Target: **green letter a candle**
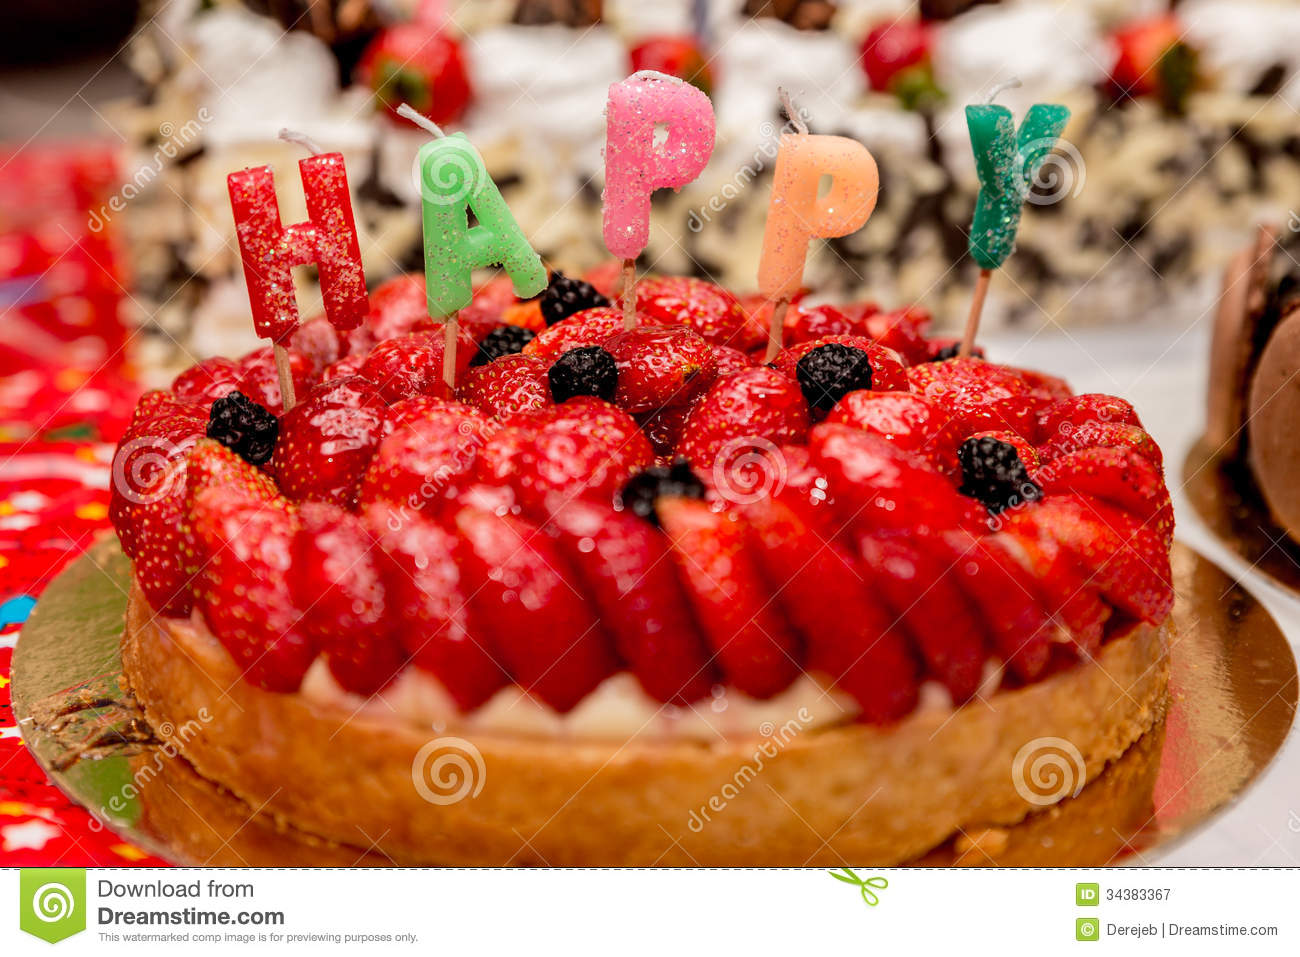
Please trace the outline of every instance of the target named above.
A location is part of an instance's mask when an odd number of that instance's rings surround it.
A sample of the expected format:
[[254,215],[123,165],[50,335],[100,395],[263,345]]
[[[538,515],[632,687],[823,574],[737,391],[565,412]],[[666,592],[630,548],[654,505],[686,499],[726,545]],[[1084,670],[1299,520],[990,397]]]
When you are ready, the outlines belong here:
[[1018,131],[1010,110],[994,103],[966,106],[966,115],[980,186],[969,238],[969,252],[982,271],[998,268],[1013,251],[1023,204],[1042,161],[1053,149],[1070,115],[1066,107],[1055,104],[1035,104],[1027,112]]
[[[476,149],[461,132],[427,142],[420,148],[417,160],[421,187],[428,312],[432,318],[446,317],[469,304],[472,295],[471,278],[473,270],[497,264],[511,277],[515,294],[525,299],[541,292],[547,285],[546,271],[497,189]],[[468,215],[471,210],[479,223],[470,228]]]

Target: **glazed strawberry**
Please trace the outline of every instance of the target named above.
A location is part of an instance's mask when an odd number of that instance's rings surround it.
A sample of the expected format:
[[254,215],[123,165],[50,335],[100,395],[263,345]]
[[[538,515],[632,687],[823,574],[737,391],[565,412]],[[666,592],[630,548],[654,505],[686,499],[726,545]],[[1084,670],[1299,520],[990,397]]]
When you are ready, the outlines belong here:
[[416,396],[390,404],[387,409],[387,418],[390,431],[406,424],[428,418],[439,418],[443,413],[455,416],[475,418],[481,415],[475,407],[456,400],[429,396]]
[[109,517],[128,557],[134,557],[136,552],[137,507],[169,491],[175,480],[175,472],[170,479],[166,470],[171,463],[185,460],[206,429],[206,418],[197,415],[170,413],[136,422],[130,426],[121,439],[113,457],[109,507]]
[[1109,604],[1133,618],[1156,624],[1164,620],[1173,605],[1173,594],[1168,552],[1153,531],[1125,512],[1098,500],[1076,495],[1054,494],[1014,517],[1015,524],[1030,523],[1051,533],[1074,557],[1098,586]]
[[596,398],[580,397],[547,410],[539,417],[535,434],[523,446],[518,459],[513,484],[523,507],[542,511],[549,493],[556,492],[566,497],[590,497],[608,502],[630,477],[651,463],[654,454],[650,444],[633,419],[620,409]]
[[354,375],[359,375],[368,355],[368,348],[366,351],[345,356],[325,368],[320,375],[320,381],[327,382],[331,379]]
[[1042,409],[1038,417],[1038,436],[1040,442],[1051,443],[1061,439],[1066,439],[1081,428],[1108,423],[1128,424],[1141,428],[1142,424],[1131,404],[1121,398],[1104,394],[1089,393],[1063,398]]
[[[272,346],[250,352],[239,360],[241,379],[239,390],[271,412],[280,415],[283,410],[279,380]],[[305,395],[316,380],[311,360],[298,352],[289,349],[288,354],[296,398]]]
[[651,276],[641,279],[636,288],[636,309],[641,322],[662,325],[681,324],[689,326],[709,342],[748,351],[764,343],[767,333],[765,328],[751,319],[738,299],[720,286],[696,278]]
[[496,486],[508,484],[512,493],[525,447],[530,445],[537,433],[533,427],[508,426],[500,429],[493,434],[479,451],[475,461],[474,476],[478,481]]
[[974,609],[957,586],[951,565],[920,546],[916,536],[881,536],[865,534],[857,537],[857,547],[868,573],[868,578],[892,613],[892,620],[901,624],[924,663],[926,671],[946,687],[955,703],[965,702],[979,689],[986,655],[986,636]]
[[[868,336],[882,346],[893,350],[902,357],[905,364],[912,365],[930,360],[930,345],[924,333],[931,320],[929,311],[919,306],[910,306],[889,312],[879,312],[873,303],[866,303],[870,310],[858,319],[863,330],[857,334]],[[851,307],[844,307],[851,317],[857,316]]]
[[689,327],[679,326],[643,326],[616,334],[604,342],[603,347],[614,358],[618,371],[618,384],[614,402],[629,413],[649,412],[663,407],[687,405],[713,382],[717,374],[717,363],[711,346]]
[[656,507],[664,531],[672,543],[676,565],[696,619],[728,683],[755,698],[769,698],[787,687],[801,670],[799,641],[767,597],[767,590],[748,544],[744,526],[733,518],[713,511],[706,503],[690,498],[660,498]]
[[731,347],[713,344],[713,355],[717,364],[717,376],[719,377],[752,368],[757,364],[747,353]]
[[1044,492],[1075,493],[1103,500],[1129,513],[1152,529],[1168,549],[1173,540],[1174,519],[1169,494],[1158,470],[1147,458],[1127,449],[1096,448],[1080,450],[1057,458],[1041,474]]
[[952,530],[922,545],[933,549],[952,571],[960,588],[978,610],[989,634],[993,647],[1015,675],[1024,680],[1033,680],[1043,672],[1050,658],[1053,629],[1051,619],[1037,590],[1037,585],[1016,560],[1013,548],[1001,533],[976,536],[961,530]]
[[809,426],[807,403],[797,384],[791,379],[765,367],[755,367],[718,380],[699,400],[685,426],[683,438],[676,451],[699,467],[710,468],[721,452],[740,453],[747,448],[803,442]]
[[919,457],[895,446],[883,438],[847,425],[823,423],[812,430],[809,445],[813,463],[826,472],[842,514],[866,529],[894,529],[922,535],[959,526],[966,521],[970,507],[948,480]]
[[426,417],[413,420],[396,429],[381,441],[362,478],[358,498],[361,504],[385,502],[417,511],[430,507],[435,514],[439,511],[441,501],[455,488],[472,481],[477,454],[499,426],[478,412],[466,416],[453,411],[430,412]]
[[314,500],[349,508],[355,503],[358,485],[378,446],[389,430],[386,407],[377,390],[368,380],[360,377],[350,377],[323,383],[310,391],[302,401],[283,417],[274,460],[275,473],[282,491],[293,501]]
[[1101,645],[1105,625],[1110,617],[1110,609],[1102,600],[1100,591],[1091,581],[1091,571],[1081,567],[1071,552],[1060,545],[1049,531],[1033,520],[1024,520],[1022,516],[1034,509],[1023,509],[1003,515],[1004,533],[1001,539],[1008,551],[1031,577],[1054,629],[1066,636],[1084,656],[1093,656]]
[[462,711],[468,712],[486,702],[508,679],[483,635],[476,632],[471,625],[467,585],[462,572],[462,544],[456,535],[414,513],[402,513],[382,505],[364,510],[361,518],[368,532],[383,545],[377,554],[390,615],[398,624],[396,634],[415,666],[437,677]]
[[191,511],[194,538],[202,570],[198,583],[196,604],[212,632],[231,655],[246,680],[268,691],[295,692],[317,652],[300,626],[301,611],[295,606],[288,583],[297,518],[282,500],[272,504],[249,496],[237,487],[211,486],[196,494]]
[[[379,343],[369,354],[361,369],[361,375],[376,385],[385,401],[390,403],[418,395],[445,396],[446,388],[443,378],[444,337],[441,330],[416,332]],[[461,329],[458,335],[456,374],[457,382],[464,375],[476,351],[476,344],[467,330]]]
[[186,487],[187,462],[180,458],[171,461],[160,473],[149,493],[130,506],[133,573],[151,607],[163,615],[181,617],[189,615],[192,605],[192,576],[197,567],[197,560],[190,534]]
[[652,525],[628,511],[617,511],[607,503],[568,500],[553,504],[545,530],[551,535],[591,596],[604,627],[611,633],[620,657],[625,660],[645,691],[656,700],[684,705],[705,697],[716,679],[703,638],[691,618],[669,554],[668,541]]
[[1032,394],[1058,402],[1075,397],[1073,391],[1067,382],[1062,378],[1038,371],[1010,366],[1003,366],[1004,369],[1021,380],[1029,389]]
[[[477,342],[492,329],[506,322],[506,312],[519,303],[514,294],[512,280],[506,275],[499,275],[474,288],[470,304],[460,311],[459,318],[462,328],[467,329]],[[427,305],[422,296],[420,315],[412,328],[434,330],[433,320],[428,316]],[[420,289],[423,295],[424,289],[423,282]]]
[[583,346],[600,345],[623,328],[623,319],[621,311],[610,307],[597,307],[576,313],[542,331],[523,348],[522,352],[527,355],[534,355],[546,360],[548,365],[566,351]]
[[187,458],[186,482],[187,494],[191,502],[198,493],[210,487],[224,487],[235,488],[246,497],[269,501],[280,499],[280,493],[273,479],[263,471],[251,465],[229,449],[212,439],[202,438],[196,441]]
[[208,407],[204,405],[179,399],[168,390],[149,390],[144,393],[137,402],[129,426],[133,427],[138,423],[168,415],[178,415],[191,418],[206,419],[208,415]]
[[808,307],[791,307],[787,312],[784,323],[784,342],[787,346],[811,341],[828,336],[837,335],[854,335],[863,333],[863,326],[839,308],[826,304]]
[[855,349],[866,353],[866,363],[870,370],[870,388],[882,391],[910,391],[902,360],[898,354],[862,336],[846,335],[832,335],[781,350],[773,364],[777,371],[798,380],[800,362],[811,353],[825,346],[834,346],[838,349]]
[[897,447],[918,454],[937,469],[949,475],[959,474],[956,450],[962,439],[959,425],[942,405],[921,395],[909,392],[858,390],[849,393],[840,400],[826,417],[826,422],[853,426],[887,439]]
[[201,361],[178,375],[171,385],[171,392],[179,401],[195,403],[206,407],[214,400],[242,387],[243,373],[238,363],[228,358],[216,357]]
[[837,687],[855,697],[868,721],[883,724],[901,717],[916,706],[918,691],[917,668],[904,638],[893,626],[894,617],[868,588],[869,575],[846,548],[813,532],[797,511],[778,499],[766,498],[746,505],[743,510],[758,544],[757,557],[768,584],[786,616],[802,636],[807,650],[806,669],[824,673]]
[[298,629],[324,653],[331,673],[342,688],[363,695],[372,695],[391,681],[406,664],[406,653],[398,640],[381,575],[380,550],[376,539],[358,517],[330,504],[309,501],[298,509],[299,524],[293,540],[290,589],[297,607],[303,610]]
[[685,425],[698,402],[698,398],[688,405],[671,406],[648,413],[643,413],[635,417],[643,432],[649,440],[656,455],[662,458],[669,458],[684,436]]
[[291,350],[307,358],[311,364],[313,374],[318,376],[327,368],[339,360],[343,353],[344,346],[337,331],[325,316],[321,315],[300,324],[290,340],[289,346]]
[[474,366],[467,371],[457,390],[458,399],[476,407],[485,414],[496,418],[505,424],[512,424],[521,418],[525,419],[552,404],[546,361],[535,356],[508,355],[484,365]]
[[912,390],[943,404],[962,420],[967,434],[984,431],[1009,431],[1032,439],[1035,435],[1037,416],[1040,409],[1049,403],[1049,398],[1035,393],[1027,383],[1013,371],[977,358],[956,358],[925,363],[907,368],[906,376]]
[[1158,446],[1147,432],[1138,426],[1113,422],[1093,422],[1082,425],[1067,433],[1060,433],[1048,443],[1039,446],[1040,458],[1047,463],[1079,449],[1096,448],[1121,449],[1131,451],[1145,458],[1163,475],[1163,456]]
[[457,512],[454,522],[465,548],[462,568],[467,577],[472,619],[480,624],[492,647],[519,686],[561,713],[569,711],[617,668],[617,662],[593,608],[578,589],[578,580],[553,541],[524,519],[466,507]]

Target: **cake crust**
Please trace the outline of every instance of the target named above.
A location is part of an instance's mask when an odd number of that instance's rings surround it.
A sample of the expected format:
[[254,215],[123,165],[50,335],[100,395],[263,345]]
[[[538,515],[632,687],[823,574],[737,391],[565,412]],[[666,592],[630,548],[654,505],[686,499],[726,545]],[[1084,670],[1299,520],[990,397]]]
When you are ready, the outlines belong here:
[[[913,859],[962,829],[1011,824],[1082,787],[1164,716],[1169,622],[1157,627],[1141,624],[1107,642],[1094,662],[1081,662],[1038,682],[973,701],[954,711],[922,709],[885,728],[859,724],[803,731],[794,720],[766,737],[701,742],[635,739],[624,742],[475,734],[469,742],[482,763],[465,762],[468,780],[451,782],[459,801],[433,803],[415,785],[433,742],[458,737],[456,729],[434,730],[292,695],[271,693],[246,682],[219,641],[185,621],[157,616],[133,585],[122,646],[125,677],[151,725],[205,776],[278,820],[332,841],[376,848],[396,863],[413,865],[716,866],[889,865]],[[1084,778],[1066,764],[1066,786],[1053,779],[1033,784],[1032,741],[1062,738],[1078,751]],[[1023,748],[1031,752],[1016,778],[1013,768]]]

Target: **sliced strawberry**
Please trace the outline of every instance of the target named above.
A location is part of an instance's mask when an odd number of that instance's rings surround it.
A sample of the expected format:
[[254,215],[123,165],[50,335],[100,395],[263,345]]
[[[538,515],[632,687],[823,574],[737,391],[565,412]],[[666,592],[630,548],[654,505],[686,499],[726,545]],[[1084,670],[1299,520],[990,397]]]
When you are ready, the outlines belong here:
[[376,539],[357,517],[331,504],[310,501],[299,508],[299,527],[294,537],[290,581],[292,595],[303,616],[298,628],[325,653],[329,669],[342,688],[363,695],[372,695],[393,680],[406,665],[407,655],[396,635],[394,616],[390,614],[379,558],[383,555]]
[[1031,508],[1005,512],[1002,517],[1005,533],[1002,541],[1031,577],[1054,626],[1086,656],[1093,656],[1101,645],[1105,626],[1111,614],[1109,607],[1103,603],[1099,589],[1088,580],[1089,574],[1081,567],[1070,551],[1062,547],[1040,523],[1025,517],[1035,511]]
[[169,465],[186,459],[195,443],[203,436],[206,426],[206,417],[170,413],[136,422],[125,432],[114,453],[108,515],[128,557],[135,557],[137,544],[136,528],[141,516],[137,515],[138,506],[164,496],[174,488],[177,474],[183,478],[184,473],[167,472]]
[[247,681],[269,691],[295,692],[317,651],[300,625],[301,614],[292,597],[288,583],[297,518],[282,499],[272,504],[250,497],[244,490],[228,486],[210,486],[197,493],[192,510],[193,533],[201,565],[196,604],[208,626],[231,655]]
[[206,408],[215,400],[242,388],[243,373],[237,361],[222,357],[214,357],[202,361],[179,374],[171,384],[170,390],[178,400],[198,404]]
[[131,506],[133,573],[151,607],[161,614],[174,617],[188,616],[192,606],[192,576],[197,567],[197,559],[190,533],[185,478],[187,463],[183,457],[170,462],[159,475],[151,492]]
[[751,503],[743,508],[759,546],[757,553],[759,564],[786,617],[801,635],[807,649],[806,668],[826,674],[835,685],[855,697],[869,722],[884,723],[900,718],[916,706],[918,691],[917,669],[904,638],[893,626],[893,617],[868,588],[866,571],[844,546],[824,540],[810,528],[797,511],[781,501],[768,498]]
[[434,412],[398,428],[381,441],[362,478],[357,500],[362,504],[385,502],[418,511],[430,506],[436,515],[441,500],[451,491],[472,481],[478,453],[499,427],[480,413],[467,416],[452,412]]
[[1168,549],[1173,539],[1174,519],[1169,493],[1157,468],[1145,457],[1127,449],[1095,448],[1081,450],[1058,457],[1040,473],[1044,492],[1075,493],[1103,500],[1129,513],[1150,527]]
[[580,311],[558,322],[541,332],[523,347],[522,354],[536,356],[545,360],[548,366],[563,353],[572,349],[586,346],[601,345],[624,328],[622,311],[605,305]]
[[553,404],[547,374],[547,363],[538,357],[522,355],[507,355],[483,365],[470,368],[465,375],[457,391],[458,398],[506,424],[512,424]]
[[729,684],[756,698],[769,698],[787,687],[800,671],[800,650],[797,638],[769,599],[758,567],[746,545],[745,526],[726,515],[714,512],[705,502],[687,498],[659,498],[656,513],[673,547],[677,568],[697,620]]
[[545,530],[554,536],[563,554],[581,578],[617,648],[646,692],[658,701],[687,704],[705,697],[717,678],[707,648],[688,611],[684,593],[674,571],[666,538],[646,521],[604,503],[570,500],[554,504]]
[[859,349],[866,353],[871,370],[871,389],[879,391],[910,391],[902,359],[896,352],[862,336],[852,335],[832,335],[783,349],[772,364],[775,369],[793,379],[797,379],[797,368],[800,359],[821,346],[833,343]]
[[[418,395],[445,396],[447,391],[443,379],[444,336],[440,331],[421,331],[381,342],[370,352],[361,368],[361,375],[375,383],[384,399],[390,403]],[[460,380],[477,350],[472,334],[460,328],[457,340],[456,381]]]
[[468,506],[456,514],[455,523],[466,549],[462,567],[468,579],[472,614],[519,686],[560,712],[569,711],[617,668],[617,661],[590,603],[577,588],[577,579],[553,541],[541,533],[536,526],[516,516],[501,516]]
[[383,544],[377,556],[392,616],[400,623],[395,633],[416,666],[438,678],[462,711],[468,712],[484,703],[508,681],[485,636],[475,631],[471,621],[466,582],[461,568],[462,546],[456,535],[413,513],[404,513],[382,505],[363,510],[362,520],[368,532]]
[[957,586],[951,565],[921,546],[916,536],[862,534],[857,539],[858,549],[872,584],[891,611],[894,622],[900,623],[925,664],[927,672],[943,684],[957,703],[966,701],[979,689],[987,653],[985,634],[978,615]]
[[684,436],[676,452],[701,467],[710,468],[721,453],[739,453],[748,448],[803,442],[809,426],[807,403],[797,383],[772,369],[756,367],[718,380],[698,402],[684,428]]
[[979,536],[955,529],[928,543],[952,569],[960,588],[979,610],[988,630],[994,648],[1015,675],[1025,680],[1032,680],[1040,675],[1049,661],[1053,634],[1052,622],[1034,582],[1017,561],[1012,547],[1001,533]]
[[615,334],[602,345],[613,357],[618,369],[618,383],[614,402],[629,413],[643,413],[664,407],[688,405],[713,382],[717,375],[717,363],[710,344],[688,326],[643,326]]
[[531,439],[523,443],[513,476],[513,485],[523,506],[543,515],[548,495],[556,492],[567,498],[584,497],[609,502],[630,477],[653,462],[653,450],[634,420],[620,409],[593,397],[579,397],[548,410],[538,417],[536,430]]
[[641,279],[636,286],[636,310],[642,322],[656,324],[680,324],[689,326],[709,342],[747,351],[760,345],[766,340],[767,330],[749,316],[739,300],[731,293],[719,286],[696,278],[651,276]]
[[344,507],[354,506],[360,480],[376,450],[389,429],[385,404],[372,384],[362,377],[348,377],[321,384],[310,391],[302,401],[283,417],[274,455],[275,472],[281,488],[288,497],[296,501],[309,500],[328,502]]
[[1052,441],[1039,446],[1040,458],[1045,462],[1050,462],[1080,449],[1105,448],[1127,450],[1146,458],[1163,476],[1163,456],[1158,446],[1148,433],[1138,426],[1111,422],[1095,422],[1075,427],[1072,431],[1062,429]]
[[949,475],[957,475],[960,471],[956,451],[962,440],[961,427],[942,405],[924,396],[909,392],[877,391],[873,390],[855,390],[840,400],[827,416],[825,422],[851,425],[887,439],[900,448],[918,454],[937,469]]
[[1174,600],[1168,551],[1154,532],[1127,513],[1099,500],[1076,495],[1048,495],[1025,512],[1025,518],[1017,521],[1033,521],[1056,537],[1073,555],[1112,606],[1134,618],[1157,624],[1167,617]]
[[898,529],[923,535],[956,527],[968,519],[971,502],[962,498],[948,480],[919,457],[895,446],[886,440],[851,426],[825,423],[814,428],[809,445],[813,463],[826,472],[841,515],[869,529]]

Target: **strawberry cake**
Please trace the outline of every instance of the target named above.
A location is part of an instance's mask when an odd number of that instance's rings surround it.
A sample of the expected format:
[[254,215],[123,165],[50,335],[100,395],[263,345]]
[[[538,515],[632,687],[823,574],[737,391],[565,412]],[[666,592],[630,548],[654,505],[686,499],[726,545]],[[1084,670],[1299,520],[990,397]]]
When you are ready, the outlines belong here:
[[[637,286],[634,327],[625,330],[613,263],[578,278],[555,273],[538,299],[517,302],[506,282],[487,282],[462,313],[454,395],[443,385],[443,335],[425,315],[422,277],[399,277],[374,290],[368,322],[342,338],[321,318],[301,326],[289,349],[299,404],[283,412],[271,351],[202,361],[142,400],[115,456],[112,520],[134,570],[123,648],[125,679],[154,729],[190,729],[172,742],[201,774],[297,833],[376,850],[398,863],[464,865],[783,865],[907,861],[970,829],[1006,825],[1081,788],[1164,716],[1173,521],[1159,450],[1124,399],[1074,392],[1058,378],[957,354],[952,341],[928,338],[923,310],[795,304],[787,315],[784,352],[764,365],[765,307],[698,279],[647,277]],[[1052,738],[1069,744],[1076,781],[1044,801],[1025,778],[1026,750]]]

